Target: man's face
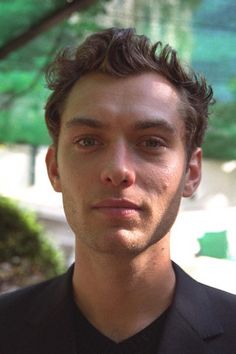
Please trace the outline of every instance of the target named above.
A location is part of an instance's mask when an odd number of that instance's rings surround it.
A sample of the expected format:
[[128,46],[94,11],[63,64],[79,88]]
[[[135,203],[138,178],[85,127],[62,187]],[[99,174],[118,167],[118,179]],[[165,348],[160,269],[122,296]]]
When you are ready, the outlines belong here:
[[46,160],[50,179],[55,190],[62,193],[65,212],[68,221],[77,238],[78,247],[105,253],[139,254],[167,235],[176,217],[182,196],[191,196],[200,181],[200,167],[201,153],[200,148],[194,152],[187,167],[184,138],[185,132],[184,123],[180,116],[180,97],[172,85],[161,76],[155,73],[145,73],[124,78],[117,78],[102,74],[92,73],[81,78],[73,87],[66,102],[63,114],[57,152],[53,147],[49,148]]

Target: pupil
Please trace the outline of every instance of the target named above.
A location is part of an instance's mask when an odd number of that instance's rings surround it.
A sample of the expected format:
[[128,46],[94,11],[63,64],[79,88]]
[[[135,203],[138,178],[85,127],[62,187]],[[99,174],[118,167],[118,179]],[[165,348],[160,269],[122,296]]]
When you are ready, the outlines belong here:
[[85,138],[84,145],[87,146],[93,145],[93,139],[88,139],[90,138],[86,139]]
[[154,140],[149,140],[147,144],[149,146],[153,147],[157,146],[157,142]]

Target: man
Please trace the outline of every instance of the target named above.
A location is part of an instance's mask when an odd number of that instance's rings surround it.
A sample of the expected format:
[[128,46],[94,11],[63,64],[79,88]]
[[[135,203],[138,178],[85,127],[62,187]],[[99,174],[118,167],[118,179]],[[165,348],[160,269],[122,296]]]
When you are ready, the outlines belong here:
[[91,36],[73,53],[66,51],[58,56],[48,72],[49,87],[54,91],[46,104],[46,122],[53,141],[47,152],[46,161],[49,177],[54,190],[62,194],[66,217],[75,235],[76,245],[75,265],[65,275],[2,297],[0,304],[0,354],[52,354],[101,353],[222,354],[236,354],[236,300],[234,296],[198,283],[185,274],[179,267],[171,262],[169,247],[169,234],[178,212],[181,197],[191,197],[200,183],[202,153],[200,148],[207,123],[208,106],[212,99],[212,91],[203,78],[187,70],[179,63],[175,51],[159,42],[153,46],[145,36],[137,36],[132,29],[112,29]]

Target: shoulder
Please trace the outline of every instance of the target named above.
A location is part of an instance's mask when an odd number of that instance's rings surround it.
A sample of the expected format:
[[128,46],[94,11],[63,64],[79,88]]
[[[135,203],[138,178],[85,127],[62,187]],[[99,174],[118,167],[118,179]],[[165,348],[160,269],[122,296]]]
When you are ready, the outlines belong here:
[[200,286],[204,288],[206,291],[212,304],[215,308],[221,318],[233,318],[235,321],[235,325],[236,323],[236,295],[231,293],[226,292],[209,286],[208,285],[200,284]]
[[[71,292],[71,282],[72,272],[69,268],[68,272],[52,279],[8,293],[0,295],[0,353],[7,353],[11,354],[20,353],[30,353],[34,352],[35,343],[39,346],[43,347],[44,343],[50,343],[50,335],[55,335],[51,332],[51,328],[57,329],[60,327],[61,319],[65,319],[70,310]],[[48,352],[40,347],[39,353]]]
[[201,309],[202,316],[208,314],[211,308],[212,312],[226,324],[233,323],[236,325],[236,295],[201,283],[194,279],[183,271],[180,267],[173,263],[177,281],[177,286],[176,297],[178,302],[178,306],[180,303],[183,308],[187,307],[187,304],[191,304],[192,308],[197,308],[199,312]]
[[16,318],[20,313],[24,313],[28,309],[30,304],[46,289],[54,282],[56,278],[42,282],[41,283],[25,287],[11,292],[0,295],[0,318],[4,319],[4,314],[6,314],[10,320],[11,314]]
[[207,292],[209,296],[213,297],[216,299],[225,300],[230,302],[228,303],[233,303],[233,305],[236,301],[236,294],[230,293],[226,291],[210,286],[200,282],[184,271],[180,266],[173,262],[172,263],[173,267],[176,277],[177,286],[185,293],[189,295],[195,290],[198,294],[198,291]]
[[[209,299],[214,307],[217,308],[225,313],[225,312],[228,308],[229,312],[229,314],[233,310],[235,316],[236,306],[236,295],[220,289],[201,283],[196,280],[192,279],[195,283],[196,287],[198,287],[208,295]],[[236,316],[235,319],[236,321]]]
[[196,280],[190,275],[188,274],[179,266],[176,263],[172,262],[175,273],[176,274],[177,282],[180,283],[181,287],[187,288],[187,290],[190,286],[190,288],[195,287],[204,289],[210,296],[221,299],[226,299],[230,302],[235,302],[236,300],[236,295],[228,292],[202,283]]
[[53,306],[57,301],[58,303],[68,290],[71,279],[71,274],[72,272],[70,268],[67,273],[61,275],[46,281],[33,285],[25,287],[9,293],[5,293],[0,296],[0,327],[3,321],[12,321],[12,319],[16,319],[26,315],[31,309],[36,308],[42,308],[43,304]]
[[13,291],[7,292],[0,294],[0,310],[4,307],[12,302],[19,301],[20,301],[26,298],[24,297],[30,296],[45,288],[49,284],[53,281],[54,281],[55,278],[49,280],[41,282],[36,284],[23,287]]

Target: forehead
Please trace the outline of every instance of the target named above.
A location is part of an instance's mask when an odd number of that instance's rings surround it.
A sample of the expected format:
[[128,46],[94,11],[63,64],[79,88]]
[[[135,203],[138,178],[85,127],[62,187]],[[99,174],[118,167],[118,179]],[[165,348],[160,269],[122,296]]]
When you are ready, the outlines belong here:
[[87,74],[77,81],[71,90],[67,98],[62,116],[62,125],[67,123],[70,120],[78,116],[82,116],[96,118],[103,120],[115,121],[116,117],[119,124],[126,123],[136,119],[147,119],[155,116],[176,124],[182,124],[182,120],[180,116],[180,108],[181,102],[180,95],[176,89],[170,82],[160,75],[152,72],[127,76],[129,77],[120,78],[105,74],[97,73]]

